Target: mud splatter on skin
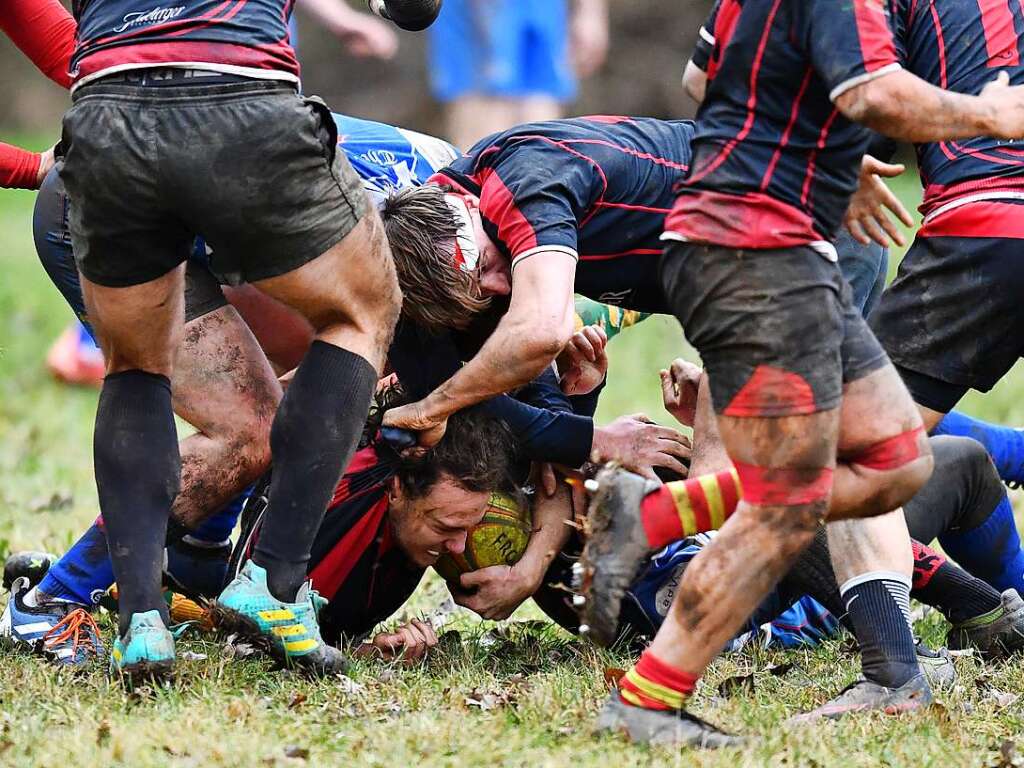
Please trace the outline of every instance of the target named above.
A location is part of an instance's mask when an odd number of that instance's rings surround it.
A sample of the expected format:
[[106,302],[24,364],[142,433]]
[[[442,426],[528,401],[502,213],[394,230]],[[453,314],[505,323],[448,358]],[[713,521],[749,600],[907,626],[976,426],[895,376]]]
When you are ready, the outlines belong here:
[[270,462],[269,431],[281,394],[281,389],[260,348],[233,307],[222,307],[187,324],[178,357],[173,385],[175,411],[198,430],[181,442],[182,474],[181,490],[172,509],[172,515],[186,526],[194,527],[228,503],[234,496],[266,470]]

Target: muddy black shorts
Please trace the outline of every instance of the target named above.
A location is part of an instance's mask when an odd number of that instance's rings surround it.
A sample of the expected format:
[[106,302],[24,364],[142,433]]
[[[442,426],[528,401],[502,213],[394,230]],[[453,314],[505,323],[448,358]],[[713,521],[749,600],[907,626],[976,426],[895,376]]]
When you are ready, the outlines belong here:
[[696,347],[708,372],[715,411],[736,417],[774,417],[811,414],[840,406],[843,384],[860,379],[887,364],[887,357],[852,301],[850,288],[836,265],[808,246],[773,250],[738,250],[697,243],[669,243],[663,255],[660,268],[664,293],[691,344]]
[[1024,239],[941,236],[917,238],[902,261],[896,278],[883,295],[880,305],[870,317],[870,323],[917,403],[943,413],[950,411],[969,388],[988,392],[1011,368],[1024,351]]
[[[85,307],[68,224],[68,199],[59,175],[59,168],[54,168],[45,179],[38,193],[33,214],[33,233],[36,250],[41,264],[53,283],[78,318],[92,331]],[[202,242],[197,240],[197,246],[187,263],[185,279],[185,323],[191,322],[228,304],[219,282],[211,272]]]
[[71,202],[69,224],[79,270],[91,281],[109,287],[131,286],[153,280],[180,265],[190,254],[194,233],[202,233],[215,254],[210,267],[223,282],[252,282],[285,274],[313,260],[345,238],[366,211],[366,198],[358,178],[336,145],[336,128],[327,107],[317,99],[300,97],[288,83],[248,80],[226,83],[164,87],[100,80],[77,89],[63,125],[64,164],[61,173]]

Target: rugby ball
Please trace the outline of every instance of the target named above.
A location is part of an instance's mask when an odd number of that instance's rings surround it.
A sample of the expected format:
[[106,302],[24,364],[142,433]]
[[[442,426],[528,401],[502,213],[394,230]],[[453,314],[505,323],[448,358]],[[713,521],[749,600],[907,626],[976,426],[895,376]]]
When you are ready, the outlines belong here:
[[528,505],[520,505],[516,499],[504,493],[492,493],[483,520],[473,528],[468,535],[465,551],[459,555],[444,554],[433,567],[447,581],[458,582],[460,574],[496,565],[514,565],[526,550],[532,530],[532,515]]

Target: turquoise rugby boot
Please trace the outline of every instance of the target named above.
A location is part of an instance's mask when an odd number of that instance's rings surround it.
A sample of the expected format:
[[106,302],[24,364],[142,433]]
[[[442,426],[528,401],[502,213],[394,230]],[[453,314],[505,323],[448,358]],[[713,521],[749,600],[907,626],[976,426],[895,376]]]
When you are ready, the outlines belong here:
[[236,633],[284,664],[297,667],[313,675],[322,676],[345,672],[348,667],[344,654],[324,642],[320,632],[317,615],[327,602],[306,583],[299,589],[295,602],[282,602],[269,592],[266,570],[250,560],[222,593],[213,607],[214,624],[222,631]]
[[110,654],[110,677],[119,677],[128,687],[146,683],[159,683],[172,677],[175,657],[175,636],[167,629],[157,609],[132,615],[129,629],[125,636],[116,638]]

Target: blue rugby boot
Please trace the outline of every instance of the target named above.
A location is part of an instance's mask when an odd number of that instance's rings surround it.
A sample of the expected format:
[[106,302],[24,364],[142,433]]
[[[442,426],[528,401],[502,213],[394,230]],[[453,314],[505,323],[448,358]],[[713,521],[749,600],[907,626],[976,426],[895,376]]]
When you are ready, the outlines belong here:
[[226,587],[213,607],[214,624],[222,631],[237,633],[285,665],[295,666],[313,675],[321,676],[345,672],[348,667],[344,654],[324,642],[320,633],[317,615],[327,602],[306,583],[299,589],[295,602],[283,602],[274,597],[269,591],[265,569],[249,560],[234,580]]
[[164,682],[172,677],[175,658],[175,646],[174,635],[167,629],[158,610],[132,614],[129,629],[125,636],[116,638],[110,656],[110,676],[119,678],[129,687],[139,684]]
[[29,577],[21,576],[12,583],[10,599],[0,619],[0,636],[40,654],[61,665],[80,666],[103,654],[99,628],[86,607],[70,601],[50,599],[37,605],[26,605],[25,595],[31,589]]

